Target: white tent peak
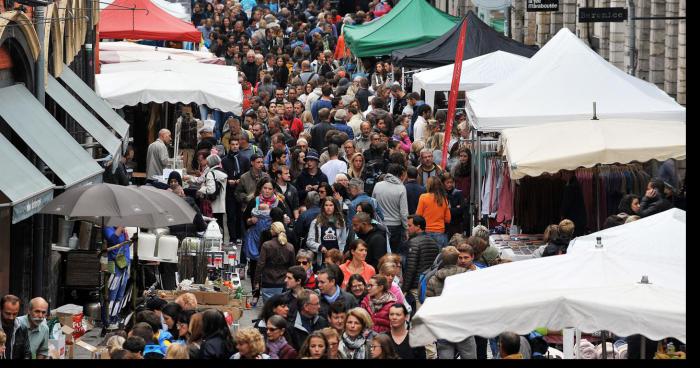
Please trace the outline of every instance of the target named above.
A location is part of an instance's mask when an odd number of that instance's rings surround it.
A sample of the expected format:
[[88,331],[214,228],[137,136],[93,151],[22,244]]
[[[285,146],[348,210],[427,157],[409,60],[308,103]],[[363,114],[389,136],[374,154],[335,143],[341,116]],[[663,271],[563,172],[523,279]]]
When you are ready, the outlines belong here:
[[593,114],[592,102],[597,102],[597,113],[600,118],[625,118],[685,121],[685,108],[653,84],[629,75],[608,62],[592,50],[569,30],[565,28],[559,32],[521,68],[494,85],[467,94],[476,119],[471,119],[477,128],[484,131],[499,131],[506,128],[533,125],[550,122],[590,119]]

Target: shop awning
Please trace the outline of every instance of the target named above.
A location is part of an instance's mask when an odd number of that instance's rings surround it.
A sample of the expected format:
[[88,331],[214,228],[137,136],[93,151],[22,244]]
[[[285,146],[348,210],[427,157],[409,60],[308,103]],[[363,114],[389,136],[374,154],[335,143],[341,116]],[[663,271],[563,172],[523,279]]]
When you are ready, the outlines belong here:
[[129,126],[127,122],[112,109],[110,105],[101,98],[72,71],[68,66],[64,64],[63,73],[58,77],[65,82],[69,88],[73,90],[77,94],[109,125],[113,128],[122,139],[127,138]]
[[72,117],[114,157],[119,151],[121,144],[120,140],[108,129],[72,95],[52,76],[48,75],[48,85],[46,91],[55,102],[59,105]]
[[0,136],[0,172],[8,174],[0,176],[0,207],[13,206],[12,224],[16,223],[25,219],[39,211],[42,207],[53,199],[53,191],[54,185],[11,144],[1,133]]
[[[21,84],[11,86],[0,89],[0,115],[14,131],[39,157],[42,161],[48,165],[64,183],[68,187],[89,181],[101,182],[101,174],[103,170],[93,159],[53,117],[31,93]],[[3,172],[11,176],[13,172]]]

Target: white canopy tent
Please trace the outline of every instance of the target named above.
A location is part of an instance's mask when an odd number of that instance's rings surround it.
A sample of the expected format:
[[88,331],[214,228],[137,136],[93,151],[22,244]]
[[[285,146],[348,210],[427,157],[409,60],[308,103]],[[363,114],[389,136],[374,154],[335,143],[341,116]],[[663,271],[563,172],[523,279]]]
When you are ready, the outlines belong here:
[[527,175],[535,177],[545,173],[555,173],[562,169],[573,170],[579,167],[592,167],[598,164],[629,163],[634,161],[645,162],[654,159],[661,161],[668,159],[682,160],[686,158],[686,124],[682,122],[627,119],[605,119],[601,120],[587,120],[545,124],[541,125],[506,129],[501,132],[501,141],[504,147],[504,153],[510,165],[511,179],[520,179]]
[[[502,51],[496,51],[491,53],[463,61],[462,65],[459,90],[470,91],[486,87],[504,79],[519,69],[527,63],[528,58]],[[439,91],[449,91],[451,87],[451,83],[454,70],[454,64],[451,64],[413,74],[413,91],[420,93],[422,88],[425,92],[425,102],[432,107],[434,107],[435,93]]]
[[[588,333],[605,330],[621,336],[641,334],[655,341],[670,336],[686,342],[686,295],[685,212],[671,209],[676,213],[658,215],[655,220],[650,217],[647,225],[654,221],[658,226],[645,226],[632,223],[616,227],[614,232],[602,232],[589,235],[576,250],[564,255],[503,264],[474,272],[447,277],[443,294],[439,297],[428,298],[414,317],[410,344],[416,346],[428,344],[438,338],[456,342],[473,335],[492,337],[508,330],[525,335],[539,326],[555,330],[572,327]],[[590,238],[601,237],[602,249],[591,246]],[[649,283],[641,283],[642,276],[647,276]],[[645,236],[649,241],[637,242]]]
[[101,74],[96,74],[95,87],[97,94],[106,100],[114,108],[152,102],[191,103],[204,104],[211,108],[240,115],[242,108],[243,95],[236,68],[231,66],[186,62],[170,60],[164,61],[122,63],[104,65],[101,69]]
[[180,49],[150,46],[129,42],[109,42],[101,41],[99,44],[99,57],[102,64],[107,64],[150,61],[161,61],[170,60],[225,65],[225,60],[216,56],[208,51],[193,51]]
[[468,98],[472,109],[469,113],[472,124],[478,130],[484,132],[554,122],[590,119],[593,115],[593,102],[597,103],[597,115],[601,118],[620,118],[685,121],[685,109],[655,85],[629,75],[608,62],[592,50],[567,28],[563,28],[522,67],[507,78],[489,87],[468,93]]

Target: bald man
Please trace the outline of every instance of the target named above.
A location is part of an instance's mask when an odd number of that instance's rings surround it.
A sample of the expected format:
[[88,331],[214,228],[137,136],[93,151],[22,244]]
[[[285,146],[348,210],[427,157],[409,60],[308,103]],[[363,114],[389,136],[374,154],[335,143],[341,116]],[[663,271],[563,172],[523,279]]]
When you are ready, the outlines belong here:
[[49,329],[46,320],[49,305],[45,299],[38,297],[31,300],[27,309],[27,315],[21,316],[17,318],[21,324],[28,329],[29,340],[32,359],[48,359],[48,349]]
[[167,146],[171,143],[172,139],[171,132],[167,129],[161,129],[159,132],[159,136],[157,140],[150,144],[147,151],[147,181],[158,181],[154,177],[162,176],[164,167],[168,164],[169,156]]

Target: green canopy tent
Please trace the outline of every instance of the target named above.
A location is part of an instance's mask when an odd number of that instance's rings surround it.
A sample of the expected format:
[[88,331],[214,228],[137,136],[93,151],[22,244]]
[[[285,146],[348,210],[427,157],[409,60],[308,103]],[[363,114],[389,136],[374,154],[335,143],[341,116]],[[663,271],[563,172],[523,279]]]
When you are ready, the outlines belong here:
[[355,57],[361,57],[390,55],[393,50],[417,46],[433,40],[441,36],[457,24],[459,19],[437,9],[424,0],[403,0],[387,14],[369,24],[345,26],[343,32],[347,46]]

